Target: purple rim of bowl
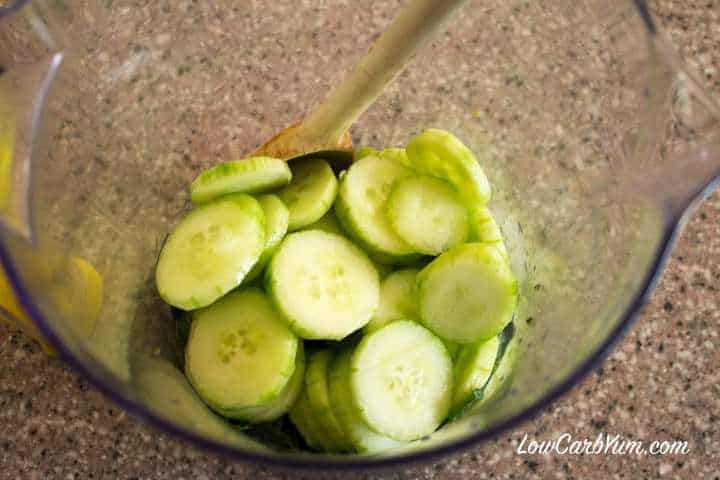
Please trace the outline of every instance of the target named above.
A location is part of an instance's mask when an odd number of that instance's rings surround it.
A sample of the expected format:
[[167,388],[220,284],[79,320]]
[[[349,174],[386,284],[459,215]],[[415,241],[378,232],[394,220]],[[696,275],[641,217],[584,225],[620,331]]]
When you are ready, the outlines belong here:
[[[567,378],[549,390],[524,410],[486,429],[440,446],[431,450],[393,457],[371,457],[282,454],[266,454],[262,452],[241,451],[226,444],[216,442],[173,424],[151,411],[141,403],[121,392],[119,386],[82,362],[61,340],[32,301],[30,294],[23,285],[7,248],[0,238],[0,262],[5,270],[21,305],[29,315],[51,345],[56,349],[60,356],[96,388],[132,415],[163,431],[210,452],[220,454],[235,460],[260,464],[264,466],[288,469],[339,471],[385,469],[432,461],[467,449],[488,440],[533,418],[558,398],[567,392],[599,366],[628,331],[638,317],[639,310],[647,303],[661,276],[684,223],[681,217],[672,222],[667,222],[653,257],[652,265],[645,273],[642,284],[621,316],[621,320],[608,335]],[[653,35],[656,29],[645,0],[633,0],[649,34]],[[698,191],[693,207],[720,186],[720,178],[716,178]],[[11,9],[17,9],[25,1],[21,0],[0,10],[1,15]]]

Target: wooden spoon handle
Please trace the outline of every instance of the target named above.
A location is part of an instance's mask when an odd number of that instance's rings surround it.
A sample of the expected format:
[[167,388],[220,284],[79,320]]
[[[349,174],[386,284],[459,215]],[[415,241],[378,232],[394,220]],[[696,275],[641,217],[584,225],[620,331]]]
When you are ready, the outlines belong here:
[[303,122],[300,133],[308,142],[330,144],[337,143],[356,120],[411,61],[416,51],[424,45],[467,0],[412,0],[375,43],[369,52],[357,66]]

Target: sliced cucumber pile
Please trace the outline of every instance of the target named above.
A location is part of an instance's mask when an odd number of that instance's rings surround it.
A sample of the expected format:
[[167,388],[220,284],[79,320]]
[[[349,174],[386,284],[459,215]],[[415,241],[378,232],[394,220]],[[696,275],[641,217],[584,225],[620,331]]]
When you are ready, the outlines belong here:
[[333,211],[331,210],[325,214],[325,215],[315,222],[305,227],[303,230],[321,230],[326,232],[335,234],[339,235],[343,235],[343,232],[337,220]]
[[406,149],[407,155],[407,161],[411,168],[421,173],[439,178],[450,182],[462,193],[469,205],[485,204],[490,200],[491,194],[490,183],[472,151],[456,137],[450,133],[439,129],[428,129],[409,141]]
[[508,258],[508,253],[503,238],[501,230],[488,208],[484,207],[470,209],[470,221],[471,225],[470,236],[471,241],[475,241],[494,245],[502,255]]
[[453,405],[447,421],[452,422],[471,413],[501,397],[514,370],[515,363],[518,357],[518,340],[515,334],[515,326],[511,321],[498,336],[490,340],[460,347],[454,361],[454,382]]
[[333,361],[329,377],[331,402],[344,433],[349,442],[358,453],[376,453],[383,452],[402,445],[402,443],[378,432],[369,427],[363,418],[354,399],[351,379],[353,350],[348,349],[341,352]]
[[291,168],[293,177],[291,183],[279,192],[280,199],[286,204],[290,212],[289,225],[289,230],[294,231],[316,222],[327,213],[332,206],[338,189],[338,182],[332,169],[325,160],[315,158],[296,161]]
[[407,319],[418,319],[419,315],[417,306],[416,291],[416,277],[419,271],[415,269],[397,270],[390,274],[381,282],[380,289],[380,300],[378,308],[375,314],[371,320],[365,327],[365,331],[369,333],[382,327],[388,323],[396,320]]
[[376,154],[383,159],[392,160],[405,165],[409,165],[408,157],[405,149],[401,148],[391,147],[392,148],[387,148]]
[[241,415],[236,418],[248,421],[250,423],[261,423],[270,422],[279,418],[288,412],[297,399],[298,396],[302,390],[305,376],[306,362],[303,343],[299,341],[299,346],[296,356],[294,372],[282,390],[275,399],[265,404],[254,407],[248,407],[243,409]]
[[353,161],[356,162],[362,158],[368,156],[378,156],[379,152],[375,149],[369,146],[365,146],[355,150],[353,156]]
[[378,274],[371,261],[363,251],[344,237],[317,230],[309,230],[288,235],[274,256],[266,272],[266,289],[293,330],[302,338],[340,340],[367,324],[377,308],[379,301],[379,281]]
[[406,148],[357,149],[352,166],[336,174],[324,159],[308,158],[288,163],[274,158],[258,157],[218,165],[200,174],[191,185],[191,199],[196,205],[169,235],[160,254],[156,270],[156,286],[161,297],[174,308],[178,346],[184,349],[184,371],[191,387],[210,409],[269,440],[280,424],[291,427],[294,445],[302,438],[307,449],[318,452],[376,454],[425,438],[446,422],[462,417],[481,403],[500,398],[517,358],[517,345],[510,342],[518,291],[501,231],[486,204],[490,197],[490,186],[473,153],[450,133],[430,128],[412,139]]
[[271,190],[288,184],[292,177],[291,171],[286,162],[278,159],[267,157],[253,157],[245,159],[223,163],[202,172],[193,182],[190,188],[191,200],[196,203],[203,203],[231,193],[246,193],[251,194]]
[[257,198],[264,213],[266,224],[266,241],[264,249],[259,259],[243,280],[243,283],[248,283],[260,275],[263,271],[265,267],[274,254],[288,230],[289,224],[289,210],[281,200],[275,195],[271,194],[267,194]]
[[160,254],[156,270],[156,283],[159,294],[166,303],[184,310],[192,310],[209,305],[239,285],[259,259],[266,245],[265,217],[259,203],[252,197],[242,194],[234,194],[195,208],[181,221],[167,239]]
[[442,338],[461,344],[472,343],[491,338],[499,333],[511,320],[516,306],[518,289],[516,280],[505,257],[492,244],[470,243],[452,249],[440,256],[423,269],[418,276],[418,293],[420,316],[421,322]]
[[469,234],[468,210],[463,204],[459,195],[448,182],[430,176],[412,176],[397,182],[387,201],[387,213],[393,230],[409,245],[416,251],[428,255],[438,255],[452,247],[465,243]]
[[265,408],[273,408],[277,399],[281,400],[298,366],[297,360],[300,342],[283,320],[262,291],[253,287],[230,294],[209,307],[193,312],[191,328],[185,354],[185,370],[190,382],[209,406],[226,417],[254,422]]
[[317,419],[318,426],[328,451],[352,451],[352,445],[347,439],[340,423],[331,406],[328,371],[334,354],[329,348],[315,352],[311,358],[305,380],[305,386],[310,407],[312,411],[312,416]]
[[353,354],[351,365],[351,385],[353,397],[362,417],[372,429],[396,440],[407,441],[416,440],[432,433],[445,419],[450,409],[452,397],[452,361],[442,341],[415,321],[404,320],[392,323],[364,337]]
[[327,449],[316,421],[310,408],[307,392],[303,390],[295,402],[289,413],[290,420],[296,427],[307,444],[310,449],[316,451],[321,451]]
[[398,181],[413,175],[412,170],[395,161],[374,156],[365,156],[351,166],[342,180],[335,211],[341,225],[357,242],[376,255],[382,263],[398,263],[417,258],[416,252],[394,231],[386,214],[386,203],[394,185]]
[[[497,355],[492,373],[484,387],[483,395],[481,399],[483,403],[489,403],[499,398],[502,392],[506,389],[514,371],[514,367],[519,357],[519,340],[515,333],[514,323],[510,323],[497,338],[499,342]],[[471,405],[471,411],[479,406],[479,404]]]
[[459,348],[454,360],[454,390],[452,404],[452,410],[456,412],[471,400],[475,392],[486,384],[491,375],[500,344],[498,337],[494,337],[489,340],[470,345],[465,345]]

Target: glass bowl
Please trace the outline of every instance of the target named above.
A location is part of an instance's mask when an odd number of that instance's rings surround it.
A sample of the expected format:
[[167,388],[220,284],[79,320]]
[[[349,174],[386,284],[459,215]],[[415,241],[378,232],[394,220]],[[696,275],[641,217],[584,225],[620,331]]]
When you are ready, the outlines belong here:
[[490,208],[498,217],[522,291],[513,346],[519,354],[501,396],[471,415],[406,448],[374,456],[345,456],[290,452],[256,442],[209,414],[182,376],[171,311],[158,299],[153,282],[154,266],[162,240],[188,206],[188,184],[201,169],[224,160],[239,158],[311,109],[370,46],[404,1],[149,2],[64,0],[0,3],[0,257],[7,279],[0,312],[40,338],[117,403],[142,420],[198,446],[237,459],[276,466],[324,469],[388,467],[445,455],[484,441],[528,418],[569,389],[601,361],[630,324],[654,287],[688,209],[716,185],[720,166],[720,109],[657,30],[643,2],[590,0],[542,2],[469,1],[444,34],[425,50],[351,130],[356,145],[399,146],[424,127],[439,127],[455,133],[474,150],[490,143],[495,154],[483,166],[495,188]]

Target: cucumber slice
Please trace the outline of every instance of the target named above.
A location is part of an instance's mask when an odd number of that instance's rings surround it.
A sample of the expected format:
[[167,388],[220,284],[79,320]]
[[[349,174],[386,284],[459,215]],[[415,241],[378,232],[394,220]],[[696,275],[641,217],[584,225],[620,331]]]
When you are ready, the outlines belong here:
[[461,348],[460,344],[453,342],[445,340],[443,340],[443,342],[449,354],[453,360],[455,360]]
[[[337,219],[333,210],[331,209],[318,221],[308,226],[303,228],[303,230],[319,230],[343,236],[345,235]],[[373,260],[373,264],[378,272],[380,278],[384,278],[392,272],[392,267],[388,265],[377,262]]]
[[307,392],[303,389],[289,413],[289,417],[291,421],[296,427],[307,444],[312,450],[321,451],[325,448],[323,440],[316,424],[310,408],[307,396]]
[[369,454],[383,452],[403,445],[403,443],[377,433],[366,424],[360,415],[352,397],[350,381],[352,350],[346,349],[337,355],[331,363],[329,379],[331,405],[346,436],[357,452]]
[[453,379],[452,361],[442,341],[421,325],[412,321],[404,320],[394,322],[364,337],[352,356],[352,371],[350,379],[353,396],[364,420],[374,430],[393,439],[404,441],[416,440],[434,432],[446,418],[451,406]]
[[371,156],[380,157],[400,162],[407,165],[407,156],[404,148],[390,147],[380,151],[368,146],[364,146],[354,151],[353,161],[356,162],[364,157]]
[[378,156],[384,159],[392,160],[404,165],[409,165],[408,157],[405,148],[390,147],[385,149],[378,153],[377,157]]
[[265,247],[260,257],[257,262],[243,280],[243,283],[246,284],[258,277],[276,251],[288,230],[289,222],[289,211],[282,201],[276,195],[269,194],[258,197],[257,199],[264,213],[266,224],[266,242]]
[[331,407],[329,393],[328,368],[333,357],[333,352],[329,350],[321,350],[314,353],[309,359],[307,373],[305,377],[305,389],[307,393],[309,404],[314,416],[318,422],[318,426],[329,440],[329,446],[328,451],[343,452],[352,450],[352,446],[348,441]]
[[[518,340],[515,336],[515,329],[514,322],[510,322],[497,337],[497,349],[489,377],[486,382],[474,389],[469,396],[464,396],[465,400],[463,403],[455,403],[447,422],[452,422],[465,416],[469,413],[478,411],[485,405],[498,398],[503,391],[514,369],[517,353]],[[471,348],[485,343],[468,346]],[[456,372],[461,368],[456,365]]]
[[135,390],[141,399],[161,416],[177,424],[203,435],[231,445],[255,450],[268,451],[269,448],[238,432],[228,423],[209,409],[198,396],[182,372],[167,360],[157,357],[146,357],[136,359],[137,367],[134,372],[133,377]]
[[491,189],[489,181],[472,151],[468,148],[456,137],[450,133],[439,129],[428,129],[411,139],[406,148],[409,166],[418,172],[446,180],[456,187],[465,200],[467,205],[479,204],[484,206],[491,198]]
[[409,245],[418,252],[435,256],[466,241],[469,233],[468,213],[457,192],[446,181],[422,175],[405,178],[396,183],[387,201],[387,211],[389,220],[395,232]]
[[397,162],[372,156],[367,156],[353,164],[342,179],[335,211],[338,219],[344,230],[367,250],[375,254],[382,263],[398,263],[417,258],[413,249],[396,234],[392,228],[385,212],[385,204],[395,182],[412,175],[412,171]]
[[[321,230],[330,233],[345,236],[335,215],[332,209],[319,220],[310,225],[306,226],[301,230]],[[381,279],[392,273],[392,269],[390,266],[373,261],[375,267]]]
[[248,288],[229,294],[211,306],[194,312],[189,340],[186,349],[185,368],[188,378],[197,392],[212,409],[229,418],[252,421],[255,407],[270,407],[272,402],[280,396],[295,371],[299,340],[285,324],[260,289]]
[[377,272],[367,255],[346,238],[317,230],[309,230],[288,235],[271,261],[266,272],[266,288],[278,308],[292,327],[302,338],[339,340],[365,325],[376,310],[379,300],[379,281]]
[[326,214],[317,221],[303,228],[303,230],[321,230],[326,232],[335,234],[340,235],[344,235],[338,222],[333,211],[329,210]]
[[382,263],[380,263],[376,261],[371,259],[378,273],[380,279],[384,279],[385,278],[393,272],[392,266]]
[[516,280],[505,258],[492,245],[481,243],[469,243],[450,250],[433,261],[418,274],[418,293],[420,316],[422,323],[443,339],[465,344],[478,342],[496,336],[511,320],[516,306],[518,289]]
[[353,161],[356,162],[362,158],[369,156],[378,156],[379,152],[375,149],[369,146],[365,146],[355,150],[353,156]]
[[470,216],[472,226],[470,236],[471,241],[487,243],[502,241],[503,239],[501,232],[491,212],[487,207],[483,206],[484,207],[475,207],[470,210],[471,215]]
[[265,222],[263,211],[255,199],[242,193],[223,197],[213,202],[196,207],[177,225],[166,241],[161,251],[156,269],[156,284],[159,294],[166,303],[184,310],[189,310],[205,307],[238,286],[260,257],[266,243]]
[[318,158],[312,158],[292,162],[291,167],[293,177],[292,182],[278,193],[281,199],[286,205],[290,212],[289,225],[289,231],[295,231],[317,221],[329,211],[335,199],[338,189],[338,182],[332,169],[326,161]]
[[499,398],[506,388],[515,370],[515,366],[519,356],[519,337],[513,334],[515,333],[512,322],[503,331],[499,338],[500,345],[496,362],[491,376],[485,387],[482,402],[483,404],[491,402]]
[[190,189],[191,200],[195,203],[204,203],[224,195],[235,193],[259,193],[287,185],[290,181],[292,176],[290,169],[285,161],[269,157],[251,157],[245,159],[221,163],[202,172],[192,183]]
[[395,320],[406,319],[419,320],[419,315],[415,291],[416,283],[416,276],[419,270],[414,269],[398,270],[390,274],[381,282],[380,289],[380,300],[378,308],[372,319],[365,327],[365,332],[368,333],[372,332]]
[[500,343],[498,336],[486,341],[475,344],[462,346],[454,360],[454,388],[452,406],[452,411],[457,411],[465,406],[468,402],[472,400],[476,391],[484,387],[492,373]]
[[484,243],[493,244],[506,259],[509,258],[507,250],[504,243],[501,231],[494,217],[486,207],[471,209],[471,225],[472,225],[470,237],[471,241],[483,242]]
[[287,384],[280,394],[272,401],[266,405],[244,408],[240,414],[244,419],[250,423],[261,423],[274,421],[289,411],[292,406],[296,401],[303,388],[306,368],[306,363],[303,342],[299,342],[295,363],[295,369]]

